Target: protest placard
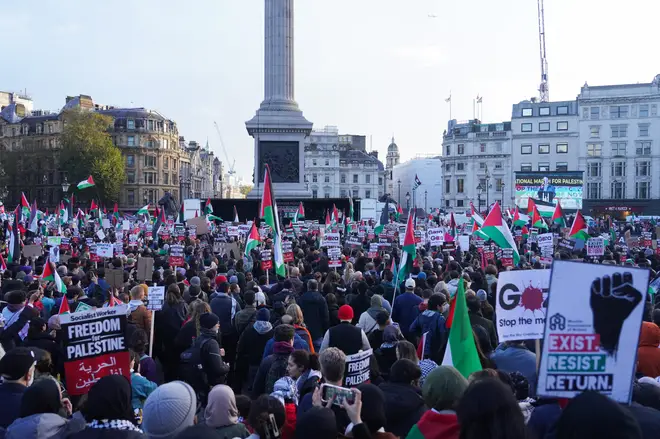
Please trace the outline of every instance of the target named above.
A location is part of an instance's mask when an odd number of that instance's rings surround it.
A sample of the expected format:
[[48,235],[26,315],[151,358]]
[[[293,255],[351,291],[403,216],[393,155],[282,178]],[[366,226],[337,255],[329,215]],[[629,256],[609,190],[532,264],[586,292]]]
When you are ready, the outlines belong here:
[[636,364],[638,342],[649,278],[649,271],[645,269],[564,261],[555,261],[552,268],[543,346],[537,388],[538,395],[556,398],[572,398],[587,390],[600,392],[621,403],[630,404]]
[[458,241],[458,245],[462,251],[466,252],[469,251],[469,244],[470,236],[466,235],[459,235],[457,241]]
[[553,240],[553,234],[551,233],[545,233],[537,236],[537,243],[540,248],[543,248],[548,247],[552,248],[554,243]]
[[282,243],[283,261],[286,262],[293,262],[294,260],[294,255],[292,249],[292,245],[291,241],[283,241]]
[[338,247],[333,247],[328,249],[329,263],[329,267],[333,268],[340,267],[341,267],[341,249]]
[[349,247],[361,247],[362,245],[362,239],[356,236],[349,236],[345,241],[345,245]]
[[513,248],[505,248],[501,250],[501,254],[500,258],[503,266],[506,267],[512,267],[514,266],[513,259]]
[[239,227],[237,226],[227,226],[227,235],[231,237],[232,236],[239,236]]
[[148,300],[147,305],[147,309],[153,311],[159,311],[162,309],[165,299],[165,289],[163,286],[157,287],[148,287],[148,292],[147,296]]
[[341,245],[340,242],[340,237],[339,233],[335,233],[329,232],[324,234],[323,239],[321,243],[321,247],[337,247]]
[[268,270],[272,268],[273,268],[272,255],[272,251],[270,250],[265,250],[261,251],[261,268],[264,270]]
[[96,253],[99,257],[104,258],[112,258],[114,254],[114,249],[112,244],[108,243],[97,243],[96,246]]
[[127,231],[131,230],[130,229],[130,221],[128,220],[123,220],[122,223],[122,230]]
[[550,270],[523,270],[519,271],[502,271],[499,275],[497,284],[496,301],[497,330],[500,342],[530,339],[542,339],[544,330],[546,311],[546,302],[550,279]]
[[43,252],[41,245],[25,245],[22,250],[22,252],[23,256],[27,258],[31,257],[35,258],[41,256]]
[[373,351],[372,349],[367,349],[369,350],[346,356],[345,370],[345,374],[344,382],[346,387],[355,387],[370,380],[370,362]]
[[427,231],[427,235],[428,241],[431,247],[440,247],[444,241],[444,233],[443,229],[439,228],[429,228]]
[[378,255],[379,248],[377,243],[370,243],[369,248],[368,255],[366,255],[370,258],[376,258]]
[[169,265],[173,267],[181,267],[185,264],[184,253],[184,245],[172,244],[174,245],[170,245],[169,252]]
[[[197,218],[191,218],[186,221],[186,225],[188,226],[191,236],[196,236],[202,235],[208,233],[208,226],[206,222],[206,217],[199,217]],[[193,231],[193,226],[194,228],[194,234]]]
[[600,256],[604,255],[604,242],[603,238],[599,237],[589,238],[586,243],[587,252],[587,256]]
[[109,268],[105,270],[105,278],[106,282],[113,288],[124,288],[124,270],[121,268],[115,269],[111,269]]
[[644,247],[651,248],[653,244],[652,236],[652,232],[642,232],[642,244]]
[[129,367],[130,359],[128,349],[125,342],[126,318],[128,311],[127,304],[70,314],[63,314],[59,315],[63,338],[63,344],[65,352],[64,369],[68,393],[75,396],[87,393],[94,384],[103,377],[114,374],[122,375],[130,381],[130,372]]
[[562,238],[561,237],[558,241],[558,248],[569,251],[572,251],[575,245],[575,241],[570,239]]
[[154,259],[149,257],[138,257],[137,264],[137,269],[136,274],[138,280],[143,281],[147,280],[151,281],[153,272]]

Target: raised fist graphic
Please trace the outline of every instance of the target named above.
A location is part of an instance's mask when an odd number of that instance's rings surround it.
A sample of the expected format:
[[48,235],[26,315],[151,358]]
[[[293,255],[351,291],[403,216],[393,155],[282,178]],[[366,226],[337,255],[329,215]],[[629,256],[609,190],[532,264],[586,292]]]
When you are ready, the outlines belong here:
[[607,275],[594,280],[591,287],[590,306],[592,310],[595,332],[599,335],[602,348],[610,355],[615,355],[618,347],[621,330],[624,322],[641,300],[643,296],[633,285],[633,275],[629,272],[616,273],[611,277]]

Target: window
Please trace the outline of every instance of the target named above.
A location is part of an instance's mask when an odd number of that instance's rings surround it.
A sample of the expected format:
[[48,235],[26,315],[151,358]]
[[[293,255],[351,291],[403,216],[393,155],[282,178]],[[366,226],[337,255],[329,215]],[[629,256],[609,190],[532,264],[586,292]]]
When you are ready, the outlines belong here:
[[611,137],[616,138],[622,138],[627,137],[627,125],[611,125],[611,129],[612,133]]
[[556,146],[556,153],[560,154],[564,154],[568,152],[568,144],[566,143],[557,143]]
[[644,141],[640,142],[636,142],[636,154],[639,155],[651,155],[651,142],[649,141]]
[[550,131],[550,122],[540,122],[539,125],[539,131],[542,132]]
[[566,121],[558,121],[556,126],[557,131],[567,131],[568,129],[568,122]]
[[496,179],[495,180],[495,188],[496,192],[502,192],[504,185],[502,178],[498,178]]
[[522,123],[521,126],[521,132],[532,132],[532,123]]
[[448,156],[452,155],[451,154],[451,145],[446,145],[446,151],[445,155]]
[[625,156],[626,154],[626,142],[613,142],[611,143],[612,149],[612,156]]
[[601,177],[601,163],[599,162],[591,162],[587,164],[587,176],[590,177]]
[[618,199],[624,199],[625,197],[625,183],[623,182],[612,182],[611,185],[611,198]]
[[367,199],[371,198],[371,191],[369,190],[365,190],[365,198]]
[[648,117],[649,113],[649,109],[648,104],[640,104],[639,109],[639,116],[640,118],[645,117],[643,118]]
[[648,137],[649,135],[649,125],[647,124],[640,124],[639,127],[639,137]]
[[154,140],[153,140],[150,139],[145,142],[145,147],[148,148],[154,148],[155,144]]
[[329,183],[330,182],[330,178],[329,175],[325,175],[324,177],[324,181],[325,183]]
[[445,164],[445,171],[450,172],[452,168],[452,164]]
[[532,145],[530,144],[524,144],[526,145],[521,145],[521,154],[525,155],[528,154],[532,154]]
[[135,191],[131,189],[127,191],[127,204],[130,205],[134,205],[135,203]]
[[456,207],[464,207],[464,200],[456,200]]
[[49,148],[54,148],[55,142],[54,144],[54,139],[49,139]]
[[590,129],[590,137],[593,138],[599,138],[600,126],[591,126]]
[[503,166],[502,162],[500,161],[499,161],[495,163],[495,168],[496,170],[500,169],[501,170]]
[[147,184],[155,184],[156,177],[156,173],[152,172],[145,172],[144,175],[144,183]]
[[592,199],[600,199],[601,197],[601,183],[599,182],[591,182],[587,183],[587,198]]
[[317,166],[317,160],[315,159],[312,160],[312,165],[315,166]]
[[127,146],[135,146],[135,137],[133,136],[127,136]]
[[381,186],[382,186],[383,182],[383,180],[382,176],[379,176],[378,181],[378,185]]
[[370,174],[366,174],[365,177],[365,182],[366,184],[370,184],[371,182],[371,176]]
[[602,145],[600,144],[594,143],[590,143],[588,144],[587,145],[587,155],[589,156],[596,157],[596,156],[600,157],[602,153]]
[[128,119],[127,122],[127,129],[133,130],[134,128],[135,130],[135,120],[133,119]]
[[329,159],[325,159],[325,166],[329,166],[330,162],[329,164]]
[[546,162],[542,162],[538,164],[538,171],[541,172],[549,172],[550,166],[550,164]]
[[312,198],[318,198],[318,190],[316,189],[312,189]]
[[457,168],[456,170],[459,171],[464,171],[465,169],[465,164],[461,162],[460,162],[456,164]]
[[486,151],[486,145],[485,143],[481,143],[480,146],[480,151],[481,153],[485,153]]
[[458,179],[457,180],[457,193],[463,193],[464,191],[464,179],[460,178]]
[[557,107],[557,115],[567,115],[568,113],[568,106],[561,106]]
[[499,142],[495,144],[495,151],[499,153],[500,152],[502,152],[502,143],[499,143]]
[[343,189],[341,189],[340,192],[340,197],[342,198],[346,198],[347,196],[347,191]]
[[353,174],[353,182],[354,184],[358,183],[358,174]]
[[625,162],[620,161],[616,161],[611,163],[611,176],[614,177],[625,177]]
[[318,179],[317,174],[313,174],[312,177],[312,182],[316,183],[317,181],[318,183]]
[[539,108],[539,116],[549,116],[550,114],[550,107],[543,107]]
[[530,163],[522,163],[521,166],[521,172],[531,172],[532,170],[532,164]]
[[[165,149],[168,149],[169,143],[168,139],[164,139],[162,140],[163,144],[163,148]],[[151,141],[151,143],[150,147],[158,146],[157,145],[157,143],[153,141]]]
[[151,155],[145,155],[144,158],[144,166],[147,167],[156,167],[156,157]]
[[148,120],[148,129],[151,131],[155,130],[154,129],[154,121],[152,120]]
[[340,178],[340,182],[343,184],[347,183],[346,182],[346,174],[341,174]]
[[352,192],[352,198],[359,198],[359,193],[358,189],[353,189]]
[[646,161],[640,161],[636,163],[636,176],[639,177],[645,177],[650,176],[650,162]]
[[48,133],[53,133],[53,125],[51,124],[49,124],[47,125],[48,129]]
[[529,117],[533,116],[533,109],[531,108],[526,108],[522,109],[522,116],[525,117]]
[[457,154],[459,155],[463,155],[465,151],[464,152],[465,148],[464,144],[458,144],[457,147]]
[[610,106],[610,116],[612,119],[616,119],[627,118],[628,116],[628,107],[627,105],[623,105],[621,106]]
[[135,171],[130,170],[132,171],[126,171],[127,180],[127,184],[135,184],[136,182],[135,175]]
[[450,179],[445,179],[445,193],[450,193],[450,187],[451,187],[450,183]]
[[327,192],[327,190],[324,194],[324,198],[330,198],[330,192]]
[[168,185],[169,185],[169,173],[167,172],[163,172],[163,183],[161,184]]
[[486,163],[484,162],[480,162],[479,165],[480,169],[486,169]]
[[445,206],[447,207],[451,207],[451,200],[445,200]]
[[541,154],[549,154],[550,149],[550,145],[548,144],[539,144],[538,147],[538,153]]
[[556,165],[556,171],[563,172],[568,171],[568,163],[566,162],[557,162]]
[[593,120],[598,120],[600,115],[600,107],[591,107],[590,110],[590,118]]
[[635,186],[636,190],[636,198],[639,199],[646,199],[650,198],[650,182],[644,181],[639,181],[641,182],[636,182]]

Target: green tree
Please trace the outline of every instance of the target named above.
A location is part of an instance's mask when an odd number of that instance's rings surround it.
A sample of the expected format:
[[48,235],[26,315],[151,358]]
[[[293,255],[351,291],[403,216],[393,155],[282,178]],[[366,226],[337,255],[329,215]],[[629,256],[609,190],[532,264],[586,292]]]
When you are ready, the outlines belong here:
[[240,193],[245,197],[247,197],[248,193],[252,190],[253,186],[254,185],[243,185],[239,187],[239,189]]
[[[121,187],[125,179],[125,171],[124,162],[120,149],[113,145],[108,129],[114,121],[111,117],[88,111],[79,110],[69,111],[63,115],[65,123],[60,139],[62,148],[60,154],[60,162],[62,169],[66,171],[72,184],[72,190],[75,190],[77,182],[81,181],[92,175],[96,185],[100,202],[107,205],[118,201]],[[80,193],[80,198],[96,198],[96,190],[88,189]]]

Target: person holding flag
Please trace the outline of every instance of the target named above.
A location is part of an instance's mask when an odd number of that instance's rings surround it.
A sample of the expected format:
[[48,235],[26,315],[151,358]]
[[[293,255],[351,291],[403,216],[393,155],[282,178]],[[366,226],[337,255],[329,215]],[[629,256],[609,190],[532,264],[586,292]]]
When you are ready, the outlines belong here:
[[293,223],[296,223],[301,220],[304,220],[305,216],[305,213],[302,201],[299,204],[299,206],[294,214]]
[[275,197],[273,193],[270,175],[270,169],[268,165],[265,165],[264,187],[262,196],[260,216],[271,229],[273,234],[273,262],[276,274],[286,278],[286,267],[283,259],[282,246],[282,239],[279,221],[279,217]]

